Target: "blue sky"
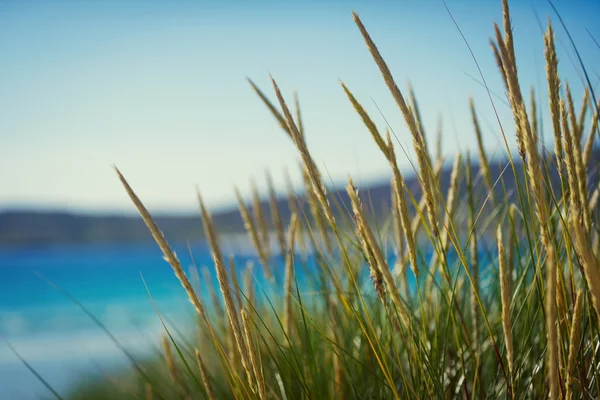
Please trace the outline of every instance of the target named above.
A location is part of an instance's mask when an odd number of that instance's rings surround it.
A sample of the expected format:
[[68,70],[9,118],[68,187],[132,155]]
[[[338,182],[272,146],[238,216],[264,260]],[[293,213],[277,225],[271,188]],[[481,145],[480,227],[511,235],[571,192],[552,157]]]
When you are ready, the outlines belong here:
[[[379,108],[408,151],[408,158],[399,152],[399,163],[408,171],[413,148],[402,119],[353,22],[350,10],[358,12],[403,89],[410,80],[418,96],[428,138],[433,141],[439,113],[443,117],[443,151],[450,157],[458,151],[476,148],[468,108],[468,96],[473,95],[479,112],[488,151],[497,154],[504,151],[497,122],[479,76],[473,60],[441,1],[426,1],[300,1],[214,2],[201,1],[5,2],[0,3],[0,184],[0,208],[31,207],[88,211],[134,211],[111,166],[116,163],[151,211],[195,211],[195,185],[199,186],[207,202],[213,207],[232,205],[234,184],[247,194],[251,177],[264,189],[264,171],[269,167],[278,186],[283,189],[283,169],[288,167],[294,180],[299,183],[298,157],[293,145],[252,91],[245,79],[249,76],[274,100],[268,74],[272,73],[290,102],[293,89],[299,92],[309,147],[325,175],[342,184],[349,174],[362,183],[388,176],[388,166],[344,95],[338,80],[343,79],[382,129],[386,124]],[[546,0],[512,2],[512,13],[521,83],[538,87],[539,98],[546,106],[542,33],[535,16],[537,12],[545,30],[547,15],[554,19],[562,77],[569,80],[579,104],[583,85],[565,34]],[[503,88],[489,45],[494,21],[501,22],[501,1],[446,1],[473,49],[491,89],[503,97]],[[595,85],[599,80],[600,51],[586,30],[599,40],[600,2],[580,1],[555,1],[579,48]],[[508,106],[495,101],[513,145],[512,121]]]

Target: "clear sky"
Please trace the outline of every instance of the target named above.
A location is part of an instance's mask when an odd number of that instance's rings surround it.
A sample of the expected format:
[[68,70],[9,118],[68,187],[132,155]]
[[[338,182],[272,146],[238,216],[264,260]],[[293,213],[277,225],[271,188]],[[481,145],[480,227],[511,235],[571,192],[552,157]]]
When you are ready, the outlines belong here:
[[[472,94],[478,107],[488,151],[499,155],[504,149],[492,109],[473,60],[441,0],[421,1],[193,1],[2,1],[0,9],[0,209],[30,207],[90,211],[134,211],[111,166],[117,165],[152,211],[194,211],[196,184],[211,207],[232,205],[234,184],[247,194],[251,177],[264,188],[264,170],[269,167],[279,188],[283,188],[283,169],[288,166],[295,181],[299,182],[298,157],[294,146],[244,80],[249,76],[274,100],[268,73],[273,74],[290,103],[294,89],[299,93],[309,147],[325,175],[342,184],[349,174],[362,183],[388,176],[387,165],[342,91],[339,79],[347,84],[382,129],[386,126],[379,108],[412,158],[412,145],[402,119],[352,20],[351,10],[358,12],[403,89],[411,81],[420,103],[429,140],[434,140],[438,114],[443,114],[443,150],[450,156],[457,151],[476,148],[468,108],[468,96]],[[583,84],[564,30],[546,0],[511,1],[520,78],[523,86],[536,85],[541,103],[546,106],[542,33],[549,15],[554,21],[562,76],[569,79],[579,105]],[[501,0],[471,1],[446,0],[449,8],[471,45],[491,89],[502,97],[504,91],[489,45],[494,21],[501,22]],[[599,81],[600,50],[590,35],[600,40],[600,2],[555,0],[556,5],[576,42],[595,86]],[[513,127],[509,109],[499,100],[495,101],[505,126]],[[410,169],[409,158],[400,153],[399,163]],[[511,146],[515,139],[509,128]]]

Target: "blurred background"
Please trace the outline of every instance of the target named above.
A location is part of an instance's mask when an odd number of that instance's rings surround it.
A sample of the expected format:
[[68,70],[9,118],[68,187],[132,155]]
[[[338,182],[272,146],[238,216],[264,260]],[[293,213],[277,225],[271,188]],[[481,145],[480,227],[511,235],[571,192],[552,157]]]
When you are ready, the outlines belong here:
[[[495,22],[501,22],[501,1],[446,1],[447,9],[442,1],[252,1],[120,1],[82,2],[6,1],[0,2],[0,391],[0,399],[32,399],[47,393],[10,348],[8,343],[58,390],[67,390],[76,375],[107,370],[126,361],[116,345],[79,306],[37,274],[60,286],[90,311],[134,354],[145,354],[162,328],[140,275],[142,274],[162,314],[183,329],[194,320],[185,295],[142,223],[112,168],[116,164],[176,247],[185,267],[193,263],[185,240],[189,239],[196,264],[210,266],[210,258],[203,241],[195,193],[197,186],[227,238],[226,251],[239,257],[241,266],[251,254],[235,207],[234,186],[249,196],[251,179],[255,180],[262,195],[267,193],[265,170],[270,170],[279,195],[285,195],[285,169],[299,193],[302,185],[296,149],[247,82],[249,77],[275,102],[269,74],[276,79],[290,105],[297,90],[309,148],[327,181],[342,188],[349,173],[361,188],[385,188],[389,179],[388,165],[345,96],[339,81],[343,80],[381,128],[390,125],[404,150],[397,160],[409,177],[414,159],[410,135],[352,19],[351,10],[357,11],[403,90],[411,83],[419,101],[427,138],[432,143],[441,125],[442,149],[449,163],[456,152],[476,149],[467,100],[472,95],[477,108],[488,153],[504,158],[506,149],[497,120],[512,128],[512,118],[489,42]],[[543,41],[548,16],[554,21],[561,75],[568,80],[578,103],[586,83],[574,50],[549,1],[534,0],[510,3],[521,84],[534,86],[545,143],[552,142],[546,99]],[[599,2],[578,0],[554,2],[581,55],[593,87],[598,90],[600,55]],[[489,87],[497,116],[476,64],[452,17],[465,37]],[[511,149],[517,148],[513,130],[505,131]]]

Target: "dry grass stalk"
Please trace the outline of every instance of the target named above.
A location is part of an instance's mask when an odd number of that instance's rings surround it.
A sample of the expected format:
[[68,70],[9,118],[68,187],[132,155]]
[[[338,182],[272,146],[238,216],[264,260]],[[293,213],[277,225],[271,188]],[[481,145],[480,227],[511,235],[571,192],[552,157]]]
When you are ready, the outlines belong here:
[[[377,260],[372,248],[369,245],[366,239],[367,235],[362,224],[359,222],[358,217],[355,217],[356,227],[358,235],[358,238],[362,248],[370,270],[370,276],[376,293],[383,304],[385,304],[385,289],[383,279],[383,275],[377,264]],[[354,198],[354,192],[349,192],[352,204],[352,209],[355,216],[359,213],[362,213],[362,206],[358,197]],[[348,186],[348,190],[354,191],[356,189],[352,186]]]
[[479,308],[477,299],[479,294],[479,268],[478,245],[478,235],[476,229],[476,213],[473,194],[474,189],[470,154],[467,154],[466,171],[466,177],[468,208],[467,225],[471,231],[469,246],[471,270],[473,284],[471,290],[471,310],[473,330],[473,335],[474,345],[480,355],[480,348],[481,344],[479,339],[480,325]]
[[252,197],[252,211],[254,219],[258,229],[260,241],[267,260],[269,260],[271,255],[270,252],[270,238],[269,231],[264,213],[262,207],[261,201],[257,186],[255,181],[251,179]]
[[[519,82],[509,17],[510,15],[507,1],[503,0],[503,12],[505,36],[501,37],[500,29],[495,23],[496,40],[508,82],[508,94],[516,126],[517,136],[520,146],[521,155],[525,163],[531,189],[535,202],[535,209],[539,221],[549,221],[548,207],[545,199],[542,178],[543,176],[536,142],[530,125]],[[539,226],[542,243],[547,250],[552,245],[550,229],[548,224],[542,223]]]
[[266,277],[270,280],[273,280],[273,277],[265,250],[264,245],[261,241],[258,230],[242,197],[238,189],[236,187],[235,191],[238,202],[238,206],[246,229],[257,252],[260,260],[263,266]]
[[411,268],[417,279],[419,275],[419,268],[417,260],[417,252],[415,235],[410,222],[405,194],[405,189],[406,189],[404,180],[395,161],[394,149],[388,130],[387,135],[387,142],[390,154],[390,159],[394,160],[392,164],[392,169],[395,182],[394,189],[397,203],[400,205],[399,210],[400,218],[406,241]]
[[239,285],[238,278],[237,270],[234,257],[233,255],[228,256],[229,274],[231,278],[232,284],[232,289],[234,292],[236,300],[236,305],[238,309],[242,310],[242,297],[240,292],[241,286]]
[[546,267],[546,290],[545,297],[547,338],[548,342],[548,369],[550,389],[550,398],[555,399],[560,398],[559,382],[558,347],[558,336],[556,310],[556,293],[557,279],[556,264],[553,244],[545,248],[547,254]]
[[[384,140],[376,126],[366,111],[343,82],[340,82],[343,88],[352,105],[363,121],[370,133],[373,139],[390,164],[393,172],[394,207],[396,208],[400,221],[400,226],[406,238],[411,267],[418,278],[418,266],[416,256],[416,246],[413,232],[408,215],[408,210],[404,193],[404,180],[399,170],[392,142],[388,130],[386,140]],[[373,282],[377,282],[377,277],[375,274]],[[365,252],[365,253],[369,261],[369,253]],[[399,241],[397,245],[399,249],[401,245]]]
[[255,288],[253,280],[253,274],[254,264],[250,259],[246,265],[244,272],[244,292],[250,304],[256,304],[256,297]]
[[166,335],[162,335],[162,345],[166,362],[170,377],[173,382],[178,388],[186,399],[191,399],[189,389],[182,378],[176,364],[172,351],[171,345],[169,339]]
[[484,178],[484,181],[489,191],[492,201],[494,198],[493,185],[493,181],[491,175],[490,165],[488,159],[483,143],[482,135],[474,104],[471,97],[469,100],[469,105],[470,109],[478,146],[480,166],[481,172]]
[[414,148],[416,153],[420,171],[420,178],[423,192],[426,196],[426,201],[429,219],[434,236],[437,237],[439,233],[437,224],[435,199],[437,198],[433,183],[432,171],[432,167],[423,138],[419,130],[415,116],[407,104],[401,92],[396,84],[388,67],[359,17],[356,13],[353,12],[353,18],[360,31],[373,58],[380,70],[386,84],[402,113],[413,139]]
[[410,107],[414,114],[414,117],[417,124],[423,145],[424,145],[425,151],[428,155],[429,159],[432,159],[430,154],[424,127],[421,116],[420,110],[416,96],[413,87],[409,82],[408,88],[410,101],[411,105]]
[[[497,45],[496,44],[493,40],[490,40],[490,44],[493,52],[496,63],[498,66],[505,85],[506,90],[508,90],[508,79],[504,67],[501,55]],[[519,152],[521,148],[522,147],[519,147]]]
[[327,229],[321,212],[320,211],[318,199],[315,193],[312,188],[312,184],[307,170],[303,167],[303,174],[304,182],[306,193],[306,197],[308,201],[310,211],[316,225],[316,227],[320,233],[326,251],[330,254],[332,253],[332,248],[331,243]]
[[386,144],[384,139],[379,132],[375,124],[368,114],[364,108],[358,101],[352,93],[344,83],[340,82],[343,89],[355,110],[361,118],[363,122],[369,131],[373,139],[389,161],[389,150]]
[[569,347],[567,368],[566,389],[566,400],[571,400],[573,396],[573,389],[575,382],[574,373],[575,375],[575,368],[577,364],[577,356],[579,347],[579,343],[581,339],[581,323],[584,297],[583,292],[580,288],[577,293],[570,333],[569,338]]
[[502,313],[502,323],[506,345],[508,364],[511,382],[511,387],[514,377],[514,356],[512,328],[510,312],[511,300],[511,292],[509,287],[508,278],[509,273],[505,258],[505,250],[502,235],[501,225],[499,225],[497,231],[498,258],[500,278],[501,299]]
[[392,223],[394,236],[394,240],[396,247],[396,262],[393,270],[395,276],[401,276],[401,283],[406,296],[408,296],[407,264],[406,257],[406,248],[404,245],[402,224],[400,214],[400,206],[398,203],[396,193],[397,193],[396,182],[392,176],[391,185],[391,203]]
[[332,227],[336,226],[332,209],[328,199],[326,189],[323,183],[317,167],[309,152],[304,138],[299,131],[287,106],[278,86],[271,76],[272,83],[284,115],[290,132],[302,159],[311,181],[312,187],[320,204],[322,212]]
[[589,237],[578,222],[572,219],[571,221],[571,230],[574,234],[575,247],[579,255],[580,260],[583,265],[584,274],[587,282],[592,299],[592,303],[599,318],[600,318],[600,266],[593,253],[590,247],[590,242]]
[[233,298],[230,288],[229,281],[225,267],[221,250],[218,242],[216,229],[211,216],[208,212],[202,199],[198,191],[198,197],[204,230],[208,240],[209,246],[215,267],[220,290],[224,300],[226,314],[230,324],[230,327],[233,331],[238,350],[241,358],[242,364],[247,375],[250,385],[252,385],[249,361],[247,347],[242,336],[238,313]]
[[292,299],[293,279],[294,259],[295,243],[295,239],[298,222],[297,214],[292,214],[290,224],[287,232],[288,240],[288,251],[286,254],[284,287],[284,325],[286,334],[290,337],[292,329],[292,319],[293,319],[291,303]]
[[294,101],[296,113],[296,120],[298,128],[298,130],[302,137],[304,137],[304,133],[303,120],[302,120],[300,108],[298,96],[297,92],[294,91],[293,95],[294,97]]
[[577,187],[573,188],[578,192],[578,196],[580,204],[581,216],[587,231],[589,231],[591,224],[591,220],[588,208],[584,206],[588,204],[587,185],[587,173],[583,163],[581,149],[581,139],[578,135],[579,128],[575,112],[574,105],[568,84],[567,83],[565,89],[567,97],[569,114],[571,123],[571,143],[575,165],[575,172],[577,176]]
[[146,400],[153,400],[154,398],[152,385],[149,383],[147,381],[144,385],[145,397]]
[[576,212],[580,213],[575,215],[579,223],[583,223],[583,216],[581,213],[581,201],[578,181],[579,177],[576,170],[574,142],[571,130],[568,123],[568,118],[565,103],[563,99],[561,99],[560,106],[562,118],[562,123],[565,151],[565,157],[567,169],[569,192],[569,199],[570,203],[569,210],[571,214]]
[[245,309],[242,309],[241,312],[242,323],[246,342],[248,346],[249,356],[251,363],[256,385],[257,386],[259,398],[262,400],[266,400],[266,390],[262,367],[259,360],[251,333],[251,329],[248,315]]
[[207,287],[212,300],[212,303],[216,310],[219,316],[224,314],[224,310],[220,299],[216,292],[215,287],[212,283],[212,279],[209,270],[207,266],[201,267],[203,279],[206,287]]
[[[298,206],[298,199],[294,191],[293,185],[287,167],[284,171],[284,175],[286,183],[287,192],[288,200],[288,204],[290,215],[294,214],[301,215]],[[308,253],[308,249],[307,244],[302,233],[302,224],[299,224],[297,231],[297,241],[299,245],[303,252],[302,255],[305,260]]]
[[282,256],[286,254],[285,234],[282,221],[280,215],[277,197],[276,196],[272,179],[271,175],[267,169],[266,175],[269,193],[269,204],[270,208],[271,220],[275,228],[276,233],[279,244],[280,249],[280,253]]
[[457,194],[460,189],[460,185],[459,181],[460,175],[460,167],[462,163],[462,157],[459,153],[455,158],[451,172],[450,183],[446,199],[446,206],[447,212],[445,216],[444,223],[445,228],[441,233],[441,238],[442,250],[445,254],[448,250],[448,244],[452,217],[455,213],[458,199]]
[[600,99],[599,99],[595,109],[593,110],[593,114],[591,126],[588,135],[586,142],[584,146],[584,150],[582,156],[584,165],[588,167],[594,144],[594,140],[597,133],[598,127],[599,118],[600,114],[596,111],[600,108]]
[[600,181],[599,184],[597,188],[594,191],[591,197],[590,196],[589,207],[590,213],[594,210],[596,209],[600,195]]
[[[411,221],[411,228],[414,236],[418,237],[419,232],[422,225],[423,220],[419,214],[419,212],[416,212]],[[441,170],[443,166],[444,158],[442,157],[437,160],[434,169],[434,177],[436,181],[439,181],[440,173],[441,175]],[[426,205],[426,197],[424,193],[422,193],[419,201],[417,211],[424,212]]]
[[248,82],[249,82],[253,89],[261,99],[277,120],[284,131],[291,137],[293,136],[290,131],[286,121],[284,117],[268,99],[252,80],[248,78]]
[[563,152],[560,121],[561,120],[560,99],[560,79],[558,71],[558,61],[555,48],[554,39],[554,35],[551,23],[548,20],[548,27],[544,37],[546,65],[546,76],[548,85],[549,107],[553,130],[557,169],[562,180],[563,172]]
[[165,238],[148,211],[134,192],[119,170],[115,167],[118,176],[125,189],[141,216],[144,222],[150,231],[154,239],[163,253],[165,259],[171,266],[176,276],[183,286],[190,301],[203,320],[208,324],[208,319],[204,308],[187,276],[182,269],[181,264],[175,253],[172,251]]
[[[440,234],[440,249],[441,254],[447,254],[449,243],[449,239],[451,232],[451,223],[452,217],[455,213],[457,198],[456,194],[459,189],[460,166],[462,161],[462,157],[459,153],[455,158],[451,172],[450,183],[446,199],[446,213],[444,219],[443,229]],[[440,273],[447,279],[449,279],[443,264],[439,259],[438,253],[434,252],[430,265],[434,267],[438,265]],[[434,278],[433,273],[428,277],[430,285]]]
[[585,126],[585,118],[587,113],[589,97],[589,90],[587,85],[584,90],[584,96],[583,94],[582,104],[579,115],[577,119],[577,135],[580,144],[582,139]]
[[531,126],[533,138],[535,143],[538,143],[539,141],[538,122],[538,118],[537,107],[535,99],[535,91],[533,86],[532,84],[530,91],[531,103]]
[[375,264],[379,274],[381,274],[386,286],[386,290],[399,312],[404,325],[409,327],[409,320],[408,313],[402,301],[397,287],[394,281],[387,263],[381,249],[365,219],[357,190],[350,177],[347,187],[347,191],[350,197],[358,233],[361,237],[365,253],[371,252],[375,260]]
[[[393,201],[395,213],[398,217],[396,220],[396,229],[398,229],[397,241],[397,248],[402,248],[400,233],[402,230],[406,238],[412,265],[410,266],[418,277],[418,265],[416,261],[416,253],[415,242],[413,233],[408,216],[406,201],[404,194],[404,181],[397,164],[391,140],[387,131],[387,143],[381,135],[375,124],[366,111],[343,82],[340,82],[343,88],[352,105],[363,121],[370,133],[373,139],[392,167],[393,173]],[[374,282],[377,280],[375,275]],[[369,255],[366,252],[368,260]],[[423,198],[426,197],[424,193]]]
[[[332,347],[331,355],[333,367],[333,372],[334,378],[331,383],[331,399],[344,399],[343,374],[340,358],[336,351]],[[335,315],[335,302],[332,296],[328,296],[327,301],[328,314],[330,322],[328,331],[329,337],[332,343],[337,343],[338,339],[336,336],[336,331],[340,328]]]

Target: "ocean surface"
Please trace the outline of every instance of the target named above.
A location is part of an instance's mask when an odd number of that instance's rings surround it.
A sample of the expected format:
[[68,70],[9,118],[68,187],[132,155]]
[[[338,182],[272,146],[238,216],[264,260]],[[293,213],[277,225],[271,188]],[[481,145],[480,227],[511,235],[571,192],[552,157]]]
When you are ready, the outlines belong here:
[[[52,398],[47,390],[10,349],[9,344],[60,394],[66,394],[71,385],[78,377],[109,370],[127,363],[126,358],[110,338],[69,296],[77,300],[106,326],[122,344],[136,356],[141,356],[151,351],[164,331],[143,281],[142,276],[163,318],[183,331],[193,323],[194,311],[182,287],[156,245],[151,243],[142,245],[83,245],[0,249],[0,399],[22,400]],[[203,244],[191,246],[193,260],[186,243],[173,246],[187,274],[194,262],[198,267],[207,266],[216,285],[216,278],[208,249]],[[241,269],[253,255],[240,246],[235,249],[237,267]],[[208,299],[207,293],[200,293],[202,297]]]
[[[127,366],[127,359],[118,347],[82,308],[82,306],[97,318],[131,354],[137,357],[152,354],[164,330],[152,301],[169,327],[175,327],[182,332],[192,332],[196,314],[179,282],[155,243],[144,244],[102,245],[77,245],[0,249],[0,399],[25,400],[53,398],[49,392],[11,350],[10,345],[61,395],[66,395],[78,378],[100,373],[107,374],[116,367]],[[202,290],[206,283],[202,270],[207,268],[211,285],[218,285],[209,250],[204,243],[184,244],[172,245],[185,271],[207,305],[211,304],[209,292]],[[233,254],[240,285],[243,281],[241,274],[248,262],[254,262],[254,277],[258,292],[264,281],[260,265],[248,241],[241,235],[221,242],[224,255]],[[296,272],[300,290],[309,289],[304,282],[307,274],[316,269],[313,257],[309,254],[301,268],[297,265]],[[271,266],[279,282],[283,275],[283,261],[278,255],[272,258]],[[199,286],[191,269],[194,264],[200,269]],[[393,266],[395,256],[389,255],[389,263]],[[368,278],[368,268],[364,268],[365,278]]]

